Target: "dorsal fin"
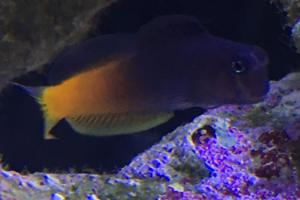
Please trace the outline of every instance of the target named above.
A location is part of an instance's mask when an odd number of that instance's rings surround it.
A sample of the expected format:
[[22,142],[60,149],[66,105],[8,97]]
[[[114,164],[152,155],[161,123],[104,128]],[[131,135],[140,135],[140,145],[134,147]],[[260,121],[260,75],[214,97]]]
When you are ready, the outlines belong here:
[[105,35],[96,37],[65,48],[65,49],[56,56],[52,61],[49,68],[50,68],[48,78],[49,84],[53,85],[57,84],[70,77],[83,71],[88,70],[94,67],[100,67],[105,65],[105,63],[125,57],[129,55],[133,49],[134,42],[135,38],[135,34],[113,34],[109,35]]
[[141,27],[138,33],[139,38],[139,42],[143,44],[158,44],[185,38],[190,37],[195,35],[199,35],[206,32],[205,28],[203,27],[195,17],[184,15],[165,15],[167,16],[162,16],[155,19],[146,24]]

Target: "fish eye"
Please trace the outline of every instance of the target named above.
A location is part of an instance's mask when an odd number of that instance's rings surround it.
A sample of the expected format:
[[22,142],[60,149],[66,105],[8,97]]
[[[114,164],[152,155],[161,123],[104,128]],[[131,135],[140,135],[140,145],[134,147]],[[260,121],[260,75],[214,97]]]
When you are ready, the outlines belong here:
[[247,68],[243,62],[239,60],[240,61],[233,61],[232,63],[232,67],[233,71],[235,74],[239,74],[244,73],[247,69]]

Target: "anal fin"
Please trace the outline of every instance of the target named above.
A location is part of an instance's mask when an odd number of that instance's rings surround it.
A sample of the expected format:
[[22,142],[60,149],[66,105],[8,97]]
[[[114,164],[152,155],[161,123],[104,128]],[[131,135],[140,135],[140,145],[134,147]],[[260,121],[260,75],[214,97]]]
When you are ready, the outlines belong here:
[[97,136],[107,136],[132,133],[139,132],[152,128],[167,121],[174,116],[174,112],[157,112],[147,113],[142,112],[138,113],[119,113],[97,114],[84,115],[68,117],[66,119],[73,129],[78,132],[84,135]]

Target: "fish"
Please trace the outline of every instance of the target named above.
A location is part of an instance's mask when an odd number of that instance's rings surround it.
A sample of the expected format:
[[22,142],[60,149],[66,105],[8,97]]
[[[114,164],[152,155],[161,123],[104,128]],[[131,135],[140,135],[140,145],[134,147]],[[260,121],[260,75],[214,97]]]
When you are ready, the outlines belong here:
[[66,48],[53,59],[51,69],[49,73],[49,85],[37,87],[24,86],[19,83],[15,84],[33,96],[39,104],[43,113],[45,123],[44,134],[45,139],[55,138],[50,130],[61,120],[66,120],[74,130],[80,134],[90,136],[108,136],[134,133],[144,131],[164,123],[173,118],[175,110],[182,110],[193,107],[210,108],[227,104],[249,104],[262,101],[269,89],[269,83],[267,74],[268,54],[260,47],[233,41],[209,33],[201,24],[196,17],[184,15],[166,15],[157,17],[144,25],[135,33],[120,33],[98,36]]

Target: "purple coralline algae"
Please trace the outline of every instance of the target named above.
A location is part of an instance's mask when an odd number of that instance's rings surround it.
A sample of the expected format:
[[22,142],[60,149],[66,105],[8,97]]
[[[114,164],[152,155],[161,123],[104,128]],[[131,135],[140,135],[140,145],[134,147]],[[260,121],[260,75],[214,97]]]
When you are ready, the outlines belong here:
[[[131,163],[120,170],[117,174],[107,175],[79,174],[54,174],[38,173],[24,176],[13,172],[2,170],[0,174],[0,199],[115,199],[143,199],[178,200],[211,200],[236,199],[251,200],[256,199],[279,200],[293,200],[300,199],[299,168],[300,157],[298,144],[300,133],[300,73],[293,73],[277,82],[272,82],[270,91],[264,101],[253,105],[229,105],[209,110],[190,123],[180,127],[167,135],[157,144],[133,159]],[[20,198],[12,198],[16,196]]]

